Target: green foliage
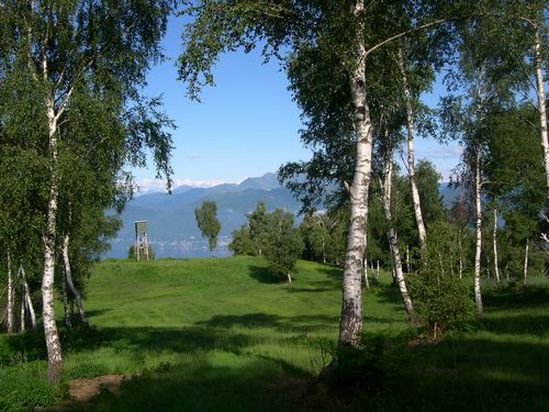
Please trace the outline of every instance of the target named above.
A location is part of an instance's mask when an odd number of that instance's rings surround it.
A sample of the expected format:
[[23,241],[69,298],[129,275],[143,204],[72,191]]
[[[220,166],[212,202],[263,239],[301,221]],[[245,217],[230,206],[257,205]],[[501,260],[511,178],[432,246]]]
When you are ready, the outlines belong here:
[[265,235],[268,225],[268,218],[265,204],[262,202],[258,202],[255,210],[248,215],[248,222],[239,229],[232,232],[232,240],[228,248],[236,255],[259,256],[263,254],[266,240]]
[[458,326],[464,321],[472,319],[474,312],[474,306],[471,296],[469,280],[465,280],[441,272],[435,267],[423,270],[421,274],[416,276],[408,278],[410,286],[411,295],[414,303],[414,307],[420,319],[428,325],[430,337],[435,340],[439,339],[443,333]]
[[281,281],[286,279],[290,280],[291,273],[294,269],[298,258],[300,257],[304,247],[302,238],[298,229],[294,227],[294,223],[293,214],[277,209],[275,211],[267,215],[267,223],[266,230],[263,236],[265,240],[265,246],[264,255],[267,261],[269,269],[275,279]]
[[[131,245],[128,250],[128,259],[132,260],[136,260],[135,247],[135,245]],[[149,260],[154,260],[155,258],[154,250],[152,246],[148,244],[148,248]],[[143,260],[145,256],[140,256],[140,259]]]
[[341,265],[345,256],[348,219],[342,208],[325,213],[306,214],[299,228],[304,243],[303,258],[309,260],[336,265]]
[[221,229],[221,225],[217,217],[217,207],[215,202],[211,201],[205,201],[201,206],[195,209],[195,216],[198,228],[199,228],[203,236],[207,238],[210,251],[215,255],[215,250],[217,246],[217,237]]
[[232,239],[228,246],[229,250],[235,255],[252,256],[255,254],[255,250],[254,243],[251,237],[249,227],[246,225],[242,225],[240,228],[232,232]]
[[419,274],[408,277],[411,295],[418,317],[427,324],[430,337],[435,340],[439,339],[443,333],[457,327],[472,317],[474,309],[471,293],[470,280],[466,277],[460,279],[460,267],[465,260],[465,252],[462,245],[464,238],[460,228],[439,220],[431,225],[426,249],[422,253],[421,261],[417,265],[419,269]]
[[7,368],[0,368],[0,411],[25,411],[32,410],[36,407],[46,407],[52,405],[59,396],[59,388],[51,386],[45,382],[44,378],[46,371],[45,365],[41,362],[28,362]]

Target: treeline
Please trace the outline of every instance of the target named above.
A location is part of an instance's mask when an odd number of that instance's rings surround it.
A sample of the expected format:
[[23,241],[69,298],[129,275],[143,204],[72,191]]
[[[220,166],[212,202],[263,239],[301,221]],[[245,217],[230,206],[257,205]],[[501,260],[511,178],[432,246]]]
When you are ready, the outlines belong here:
[[[289,78],[289,88],[302,113],[304,125],[300,138],[314,152],[311,161],[290,163],[282,167],[278,175],[303,203],[310,234],[306,250],[311,256],[343,265],[343,297],[338,348],[359,348],[362,328],[362,286],[366,261],[390,261],[403,303],[411,321],[422,317],[437,335],[443,326],[427,312],[441,319],[470,312],[468,291],[473,290],[476,316],[483,316],[481,276],[491,276],[498,280],[519,276],[521,266],[524,282],[530,269],[543,270],[548,237],[545,211],[549,184],[549,141],[547,127],[545,76],[548,61],[546,1],[417,1],[369,2],[362,0],[326,2],[309,1],[201,0],[188,10],[192,18],[185,31],[185,49],[179,60],[180,78],[187,82],[190,97],[198,98],[202,86],[213,84],[212,68],[221,53],[241,47],[248,51],[261,44],[264,57],[279,59]],[[441,142],[458,141],[462,149],[460,161],[451,181],[464,193],[448,214],[436,212],[438,201],[420,190],[419,167],[415,158],[415,140],[418,134]],[[436,108],[426,107],[420,96],[431,89],[436,79],[444,79],[446,90]],[[336,241],[326,250],[326,244],[337,231],[347,232],[344,257],[338,259],[340,244]],[[397,177],[397,151],[403,149],[404,176]],[[327,230],[339,214],[346,223]],[[419,276],[404,276],[408,269]]]
[[160,100],[143,95],[146,74],[151,64],[163,58],[159,43],[166,30],[167,16],[173,5],[171,1],[140,2],[34,1],[0,1],[0,250],[2,289],[2,325],[9,334],[42,323],[48,357],[47,381],[57,383],[62,373],[63,357],[55,313],[56,296],[63,302],[65,327],[88,323],[83,305],[84,285],[91,266],[108,247],[108,240],[115,235],[120,225],[117,215],[106,217],[106,210],[120,211],[135,188],[128,167],[145,165],[147,151],[152,151],[159,175],[166,177],[169,186],[171,171],[169,161],[172,122],[160,111]]

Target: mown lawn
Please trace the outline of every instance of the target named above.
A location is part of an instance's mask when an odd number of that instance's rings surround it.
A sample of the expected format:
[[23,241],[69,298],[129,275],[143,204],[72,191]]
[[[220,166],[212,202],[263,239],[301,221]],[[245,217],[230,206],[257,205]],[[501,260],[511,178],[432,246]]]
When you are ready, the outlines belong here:
[[[262,259],[236,257],[222,259],[164,260],[153,262],[106,261],[98,265],[87,286],[85,306],[93,326],[90,330],[63,331],[65,358],[65,383],[73,379],[113,374],[132,376],[115,396],[106,390],[90,404],[72,406],[96,410],[272,411],[285,410],[465,410],[549,410],[549,290],[545,281],[526,290],[510,288],[490,292],[485,299],[487,314],[483,320],[469,324],[467,330],[449,335],[438,345],[414,345],[418,330],[407,325],[397,294],[385,278],[365,296],[365,339],[368,349],[355,370],[343,375],[338,382],[319,383],[316,376],[331,359],[337,338],[341,274],[336,268],[300,261],[292,284],[271,284]],[[53,390],[42,383],[45,366],[45,353],[40,332],[0,338],[0,409],[14,409],[55,402],[67,390],[63,385]]]

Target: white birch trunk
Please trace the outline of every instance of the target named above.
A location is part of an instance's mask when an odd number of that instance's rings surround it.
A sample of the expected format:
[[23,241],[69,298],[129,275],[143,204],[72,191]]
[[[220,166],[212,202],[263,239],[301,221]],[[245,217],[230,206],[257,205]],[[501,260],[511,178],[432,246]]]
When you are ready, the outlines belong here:
[[524,261],[523,276],[523,281],[524,285],[528,285],[527,284],[528,277],[527,279],[528,271],[528,267],[529,247],[529,239],[526,240],[525,255]]
[[543,152],[545,172],[546,172],[546,186],[549,190],[549,141],[547,123],[547,115],[545,94],[543,74],[541,48],[541,37],[539,28],[536,28],[534,55],[535,71],[536,75],[537,91],[538,105],[541,134],[541,143]]
[[426,244],[426,231],[421,206],[421,202],[416,180],[415,175],[415,160],[414,137],[415,130],[414,123],[413,101],[406,72],[403,52],[401,47],[399,53],[398,64],[401,74],[405,97],[407,114],[407,166],[409,178],[411,186],[412,197],[414,213],[421,247],[424,248]]
[[382,200],[385,215],[388,225],[387,234],[392,255],[395,280],[400,292],[403,302],[405,310],[411,322],[416,322],[416,316],[411,298],[408,292],[403,272],[400,252],[398,242],[398,234],[393,224],[391,208],[391,198],[393,171],[392,152],[389,150],[386,156],[384,168],[384,176]]
[[461,238],[462,236],[462,230],[460,226],[458,233],[458,238],[459,258],[459,279],[462,279],[463,275],[463,251]]
[[21,266],[21,272],[23,284],[24,298],[27,309],[28,310],[32,328],[35,328],[37,324],[36,321],[36,315],[35,311],[30,294],[30,290],[27,282],[25,270],[23,266]]
[[22,289],[21,290],[21,295],[20,314],[20,332],[24,332],[26,330],[25,319],[26,314],[25,311],[25,306],[24,293]]
[[406,247],[406,262],[407,272],[408,274],[411,273],[410,258],[410,252],[408,244]]
[[72,326],[71,318],[71,314],[69,310],[69,306],[67,290],[66,273],[63,273],[63,276],[61,284],[62,284],[62,297],[64,312],[64,321],[65,325],[67,328],[71,328]]
[[497,210],[498,209],[494,208],[494,217],[493,238],[493,245],[494,265],[494,269],[496,281],[498,283],[500,283],[500,273],[498,263],[498,259],[497,238]]
[[[63,259],[67,285],[71,291],[74,297],[79,314],[82,321],[86,324],[88,324],[87,316],[83,308],[81,296],[79,292],[75,286],[72,277],[72,272],[70,263],[69,252],[69,246],[70,240],[69,235],[65,235],[63,239]],[[291,277],[290,280],[291,283]]]
[[14,294],[13,279],[11,255],[8,249],[7,256],[7,275],[8,279],[7,290],[7,325],[6,325],[8,333],[13,333],[14,327]]
[[377,280],[379,280],[380,276],[380,264],[378,259],[377,261],[377,266],[376,270]]
[[52,162],[51,171],[51,179],[47,209],[47,217],[45,234],[43,238],[44,246],[44,268],[42,282],[43,317],[45,337],[48,357],[47,381],[53,383],[58,381],[61,373],[63,360],[59,336],[55,318],[54,295],[55,251],[56,244],[58,199],[59,194],[58,183],[57,158],[58,154],[57,139],[57,119],[55,115],[54,104],[53,99],[48,99],[47,104],[47,111],[49,131],[49,148]]
[[365,258],[364,265],[364,277],[365,285],[366,289],[369,289],[370,285],[369,286],[368,269],[367,261]]
[[[354,125],[356,136],[356,160],[353,181],[350,190],[351,214],[343,278],[343,294],[338,345],[342,347],[349,346],[358,348],[362,326],[362,290],[361,283],[366,235],[368,208],[368,197],[371,169],[372,145],[372,126],[367,98],[366,81],[366,51],[364,41],[364,24],[359,18],[359,28],[356,35],[356,66],[351,74],[350,87],[353,106]],[[352,6],[352,13],[358,18],[364,11],[364,0],[356,0]]]
[[481,291],[480,278],[481,249],[482,245],[482,215],[481,194],[482,182],[481,184],[480,165],[480,151],[478,151],[476,156],[475,167],[475,193],[476,215],[476,242],[474,268],[474,287],[475,303],[477,315],[481,316],[483,313],[483,307]]

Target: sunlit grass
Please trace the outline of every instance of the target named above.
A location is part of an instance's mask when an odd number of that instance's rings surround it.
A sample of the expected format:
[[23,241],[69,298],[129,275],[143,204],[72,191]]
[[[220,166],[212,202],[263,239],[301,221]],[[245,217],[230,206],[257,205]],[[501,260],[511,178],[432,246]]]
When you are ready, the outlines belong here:
[[[85,290],[85,304],[92,328],[61,332],[65,358],[64,381],[110,374],[122,374],[130,377],[118,395],[103,393],[94,401],[92,410],[259,410],[340,409],[399,410],[405,407],[410,410],[513,410],[524,409],[524,402],[540,411],[549,401],[548,394],[539,388],[549,385],[549,339],[547,332],[549,317],[549,294],[545,280],[532,280],[535,285],[523,290],[519,286],[490,290],[485,297],[486,317],[470,324],[465,331],[451,333],[438,345],[408,345],[419,330],[408,325],[397,292],[390,284],[387,274],[383,274],[381,282],[364,294],[364,328],[366,347],[373,341],[384,342],[377,362],[384,372],[373,376],[379,381],[374,392],[367,387],[344,395],[314,385],[316,375],[332,360],[337,337],[340,308],[341,273],[338,269],[310,262],[299,262],[292,284],[272,284],[262,258],[235,257],[223,259],[164,260],[152,262],[106,261],[97,266]],[[55,392],[41,386],[45,365],[45,352],[41,332],[0,338],[0,390],[9,391],[18,401],[14,408],[51,403]],[[39,389],[32,392],[21,381]]]

